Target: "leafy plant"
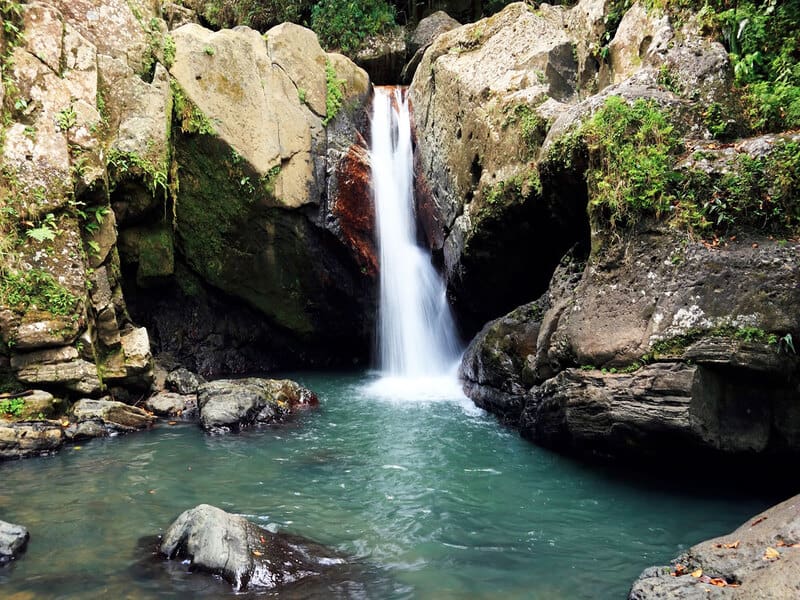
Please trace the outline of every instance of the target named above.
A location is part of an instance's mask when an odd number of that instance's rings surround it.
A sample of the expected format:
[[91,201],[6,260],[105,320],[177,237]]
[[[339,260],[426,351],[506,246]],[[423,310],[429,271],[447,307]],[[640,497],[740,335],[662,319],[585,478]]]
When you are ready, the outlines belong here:
[[59,283],[55,279],[51,274],[43,270],[34,268],[24,272],[14,271],[8,271],[0,282],[0,301],[3,305],[23,314],[32,306],[55,315],[65,316],[71,314],[77,305],[78,299]]
[[589,150],[590,167],[587,176],[592,205],[606,211],[611,223],[636,221],[642,213],[659,215],[668,212],[676,198],[671,190],[679,177],[673,169],[676,155],[682,150],[681,140],[669,114],[652,101],[638,99],[630,105],[620,96],[610,96],[605,103],[583,127],[581,133]]
[[56,117],[56,123],[59,129],[65,132],[77,124],[77,115],[72,104],[70,106],[61,110]]
[[321,0],[311,9],[311,28],[318,34],[321,44],[328,49],[338,49],[345,53],[357,51],[366,37],[384,32],[396,25],[394,6],[383,0]]
[[51,241],[55,239],[58,232],[53,213],[48,213],[43,221],[40,222],[39,226],[28,229],[26,233],[27,237],[35,240],[38,242]]
[[322,122],[325,127],[332,121],[341,108],[344,98],[344,87],[345,80],[339,78],[332,63],[327,59],[325,68],[326,76],[326,115]]
[[24,399],[20,398],[13,398],[11,399],[0,400],[0,414],[7,414],[15,417],[21,415],[25,405]]
[[181,131],[185,133],[191,133],[203,135],[216,135],[216,130],[212,121],[190,100],[177,82],[173,78],[171,81],[171,87],[173,98],[173,109],[175,117],[180,124]]
[[204,53],[209,56],[214,56],[216,52],[215,48],[211,46],[207,45],[203,48]]

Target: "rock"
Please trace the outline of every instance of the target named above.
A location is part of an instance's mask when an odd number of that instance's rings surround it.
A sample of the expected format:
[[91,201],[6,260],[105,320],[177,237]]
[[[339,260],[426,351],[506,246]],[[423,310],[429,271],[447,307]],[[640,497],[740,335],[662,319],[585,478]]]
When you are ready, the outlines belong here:
[[408,51],[406,45],[406,30],[402,27],[397,27],[389,32],[367,37],[354,57],[354,61],[369,74],[370,79],[374,85],[392,85],[401,80],[401,73],[406,61]]
[[51,424],[31,422],[19,422],[13,423],[8,421],[0,420],[0,459],[4,460],[51,454],[60,448],[64,440],[62,429]]
[[528,390],[532,382],[524,375],[526,363],[535,357],[542,316],[547,307],[546,297],[537,301],[521,306],[505,316],[490,322],[473,339],[464,354],[459,371],[460,378],[464,380],[465,392],[479,406],[497,415],[506,422],[517,422],[524,406]]
[[218,380],[203,384],[197,390],[201,426],[207,431],[221,433],[229,431],[238,431],[244,427],[279,422],[296,409],[316,405],[318,401],[316,395],[309,390],[290,380],[273,380],[253,378],[235,380]]
[[415,71],[421,61],[425,51],[439,35],[461,26],[459,22],[451,17],[445,12],[440,10],[435,12],[419,21],[407,44],[407,56],[411,56],[409,62],[404,66],[400,76],[400,81],[407,84],[411,82]]
[[97,373],[97,369],[95,365],[79,357],[77,350],[73,347],[68,346],[15,355],[12,359],[11,365],[17,379],[22,383],[33,386],[55,386],[83,394],[90,395],[99,394],[102,388],[102,384]]
[[191,570],[204,571],[221,577],[230,583],[236,591],[279,588],[304,579],[319,577],[345,561],[322,546],[299,537],[283,533],[275,534],[257,526],[240,516],[230,514],[218,508],[206,504],[202,504],[181,514],[164,533],[159,552],[167,558],[187,561]]
[[202,384],[207,382],[203,377],[196,374],[183,367],[182,367],[170,372],[166,378],[165,382],[166,388],[172,390],[180,394],[196,394],[198,387]]
[[[576,96],[577,67],[563,7],[543,7],[536,11],[516,2],[489,18],[440,34],[425,53],[410,88],[417,128],[420,175],[426,179],[441,232],[429,237],[435,250],[443,252],[444,270],[457,315],[470,333],[493,317],[542,293],[553,268],[567,249],[586,234],[580,225],[586,204],[579,194],[560,194],[556,201],[544,187],[534,160],[547,130],[548,118],[538,111],[550,99],[564,103]],[[537,256],[535,263],[519,260],[520,256]]]
[[0,565],[4,564],[16,558],[25,551],[30,536],[28,531],[25,527],[0,520]]
[[461,26],[459,22],[448,15],[446,12],[439,10],[421,19],[411,35],[408,44],[408,50],[411,55],[430,46],[441,34]]
[[176,418],[187,421],[195,421],[197,417],[198,413],[197,399],[196,395],[186,395],[178,393],[166,392],[161,392],[147,399],[144,405],[147,410],[161,417]]
[[[266,317],[268,324],[291,334],[310,347],[329,337],[347,345],[367,339],[363,316],[370,313],[370,281],[350,251],[341,252],[341,241],[330,235],[328,207],[322,205],[329,172],[335,172],[342,130],[350,134],[344,150],[354,142],[354,119],[359,116],[368,96],[368,76],[344,56],[324,53],[312,31],[287,23],[269,30],[265,37],[246,28],[214,33],[192,24],[175,29],[176,59],[170,71],[183,90],[189,112],[175,141],[175,156],[182,176],[176,208],[176,244],[186,265],[204,281],[232,297],[241,299]],[[342,86],[342,109],[326,128],[326,64],[330,64]],[[198,134],[191,131],[204,117],[214,133]]]
[[[545,314],[526,314],[527,306],[487,326],[466,352],[461,371],[466,380],[465,391],[479,404],[518,426],[524,436],[540,444],[582,454],[607,454],[636,460],[681,448],[712,454],[718,458],[791,457],[800,449],[800,413],[794,401],[800,360],[766,332],[798,331],[797,314],[782,307],[795,305],[800,284],[794,249],[762,238],[755,246],[747,241],[731,242],[712,253],[702,244],[651,227],[608,246],[584,268],[580,263],[565,264],[555,272],[545,299]],[[771,289],[770,302],[762,299],[756,290]]]
[[49,419],[62,414],[65,404],[63,399],[55,397],[48,392],[40,390],[32,390],[32,393],[23,397],[24,405],[21,413],[19,417],[22,420]]
[[[750,519],[740,527],[729,534],[699,543],[674,559],[671,566],[647,568],[634,583],[629,595],[629,600],[643,600],[663,598],[699,599],[712,598],[751,599],[766,598],[778,600],[796,598],[800,592],[800,552],[791,546],[800,543],[800,496],[795,496]],[[724,587],[709,585],[711,579],[723,581]],[[698,569],[703,570],[700,578],[688,575]],[[681,573],[676,573],[677,564],[682,566]],[[738,584],[728,588],[727,584]]]
[[[74,439],[84,436],[108,435],[112,433],[127,433],[150,427],[155,422],[155,418],[142,409],[119,402],[105,399],[96,400],[90,399],[81,399],[74,403],[69,412],[70,419],[74,421],[67,429],[66,434],[69,438]],[[85,422],[93,423],[87,427],[81,427]]]

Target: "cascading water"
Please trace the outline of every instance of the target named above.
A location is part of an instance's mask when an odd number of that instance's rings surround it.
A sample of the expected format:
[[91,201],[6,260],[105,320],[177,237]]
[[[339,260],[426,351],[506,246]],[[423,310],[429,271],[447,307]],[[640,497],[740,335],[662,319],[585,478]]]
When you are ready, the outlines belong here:
[[372,177],[380,255],[380,292],[378,337],[379,363],[384,379],[377,386],[391,395],[462,396],[455,376],[455,368],[461,351],[445,293],[444,283],[431,264],[430,255],[417,245],[413,190],[413,160],[408,102],[402,88],[376,87],[371,128],[372,145],[371,150]]

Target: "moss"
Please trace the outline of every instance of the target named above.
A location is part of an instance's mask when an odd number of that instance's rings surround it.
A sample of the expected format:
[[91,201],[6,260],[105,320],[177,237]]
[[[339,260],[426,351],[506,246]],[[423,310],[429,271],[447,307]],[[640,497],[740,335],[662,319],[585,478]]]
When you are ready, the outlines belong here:
[[534,108],[527,104],[520,103],[505,108],[506,117],[502,124],[504,128],[514,125],[518,126],[520,133],[522,145],[527,151],[525,157],[530,160],[535,157],[545,138],[547,133],[548,125],[547,121],[538,115]]
[[0,281],[0,303],[20,314],[25,314],[29,310],[35,308],[53,315],[64,316],[72,314],[77,306],[79,300],[64,287],[58,283],[51,274],[40,269],[30,269],[26,271],[8,271]]
[[174,255],[172,229],[167,225],[163,223],[156,227],[143,233],[139,247],[139,260],[136,278],[139,286],[146,287],[174,274]]
[[341,109],[344,98],[344,86],[345,80],[339,78],[331,61],[326,59],[325,74],[326,72],[326,115],[323,121],[323,126],[327,126],[335,117]]
[[[217,138],[183,135],[177,140],[176,151],[182,170],[180,190],[176,205],[176,223],[177,243],[189,267],[208,283],[228,293],[243,299],[285,328],[303,334],[309,334],[315,329],[306,310],[308,299],[318,293],[308,290],[314,267],[310,262],[308,243],[310,225],[302,215],[279,208],[269,208],[274,202],[265,187],[278,173],[274,169],[266,176],[264,185],[256,185],[260,178],[248,163],[232,155],[229,147]],[[190,291],[193,286],[187,279]]]
[[216,129],[213,122],[188,98],[183,90],[174,78],[170,78],[170,82],[173,100],[173,116],[180,126],[181,131],[184,133],[204,135],[216,135]]
[[705,338],[726,338],[746,342],[766,344],[778,348],[779,338],[777,334],[768,332],[760,328],[748,326],[740,327],[724,326],[709,328],[692,328],[682,334],[656,342],[651,345],[651,354],[644,356],[643,360],[648,361],[653,359],[674,358],[680,358],[685,350],[694,343]]
[[131,177],[142,177],[145,181],[148,188],[154,197],[159,190],[166,197],[169,191],[169,177],[167,164],[158,165],[134,152],[123,152],[112,148],[108,153],[107,164],[112,179],[115,183]]

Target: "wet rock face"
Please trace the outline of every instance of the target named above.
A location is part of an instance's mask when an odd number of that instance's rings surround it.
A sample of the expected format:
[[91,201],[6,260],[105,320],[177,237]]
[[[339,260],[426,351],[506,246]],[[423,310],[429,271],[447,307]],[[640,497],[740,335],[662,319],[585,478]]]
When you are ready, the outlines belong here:
[[200,423],[202,428],[213,433],[225,433],[231,431],[239,431],[243,428],[279,422],[298,409],[318,405],[318,400],[315,394],[309,390],[290,380],[275,380],[251,378],[236,380],[218,380],[203,384],[198,389],[198,404],[200,412]]
[[0,566],[15,559],[25,551],[30,535],[25,527],[0,520]]
[[188,560],[190,570],[203,571],[218,575],[230,583],[236,591],[276,589],[302,580],[324,576],[346,561],[319,545],[299,537],[286,534],[275,534],[257,526],[240,516],[230,514],[210,505],[202,504],[181,514],[165,533],[160,546],[160,553],[169,560]]
[[[796,598],[800,592],[800,551],[794,546],[800,543],[800,497],[795,496],[750,519],[735,531],[717,538],[701,542],[675,558],[670,566],[647,568],[634,583],[629,595],[629,600],[652,600],[664,598],[680,598],[689,600],[705,598],[731,598],[738,599],[767,598],[780,600]],[[701,573],[697,578],[690,575],[699,569]]]
[[[588,455],[600,453],[635,459],[679,448],[689,448],[723,457],[796,457],[800,449],[800,411],[795,403],[800,360],[776,332],[796,332],[800,326],[793,309],[800,284],[794,248],[765,239],[754,245],[747,239],[714,249],[672,233],[649,230],[607,247],[601,259],[561,266],[556,272],[544,301],[545,310],[534,315],[524,307],[488,325],[467,350],[461,371],[466,391],[476,402],[519,427],[523,435],[539,444]],[[772,290],[768,300],[761,294],[764,289]]]

